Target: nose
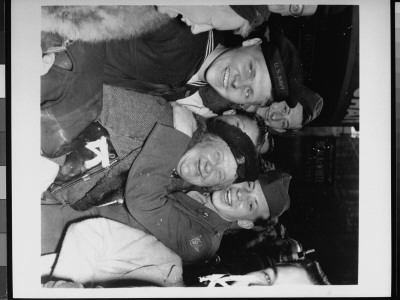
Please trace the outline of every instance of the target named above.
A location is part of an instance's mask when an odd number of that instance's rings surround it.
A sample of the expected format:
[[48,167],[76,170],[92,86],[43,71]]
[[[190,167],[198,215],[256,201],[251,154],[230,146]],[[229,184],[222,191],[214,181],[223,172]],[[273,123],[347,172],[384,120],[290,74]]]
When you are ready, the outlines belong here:
[[215,165],[209,161],[207,161],[204,167],[204,169],[207,175],[211,173],[215,168]]
[[237,74],[236,76],[235,74],[234,80],[232,82],[232,86],[235,88],[241,88],[245,86],[248,86],[250,82],[249,83],[249,78],[244,77],[239,74]]
[[246,189],[238,188],[237,193],[238,202],[241,203],[245,202],[246,198],[247,200],[248,191],[244,190]]
[[278,121],[282,120],[284,116],[283,115],[281,112],[276,111],[271,114],[271,119],[274,121]]

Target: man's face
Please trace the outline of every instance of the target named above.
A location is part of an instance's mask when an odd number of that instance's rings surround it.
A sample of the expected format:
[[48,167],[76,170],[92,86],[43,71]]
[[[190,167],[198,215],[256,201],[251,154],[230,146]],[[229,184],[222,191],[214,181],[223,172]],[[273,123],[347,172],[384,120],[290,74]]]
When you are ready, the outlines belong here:
[[262,53],[260,44],[249,45],[231,49],[223,53],[214,60],[207,70],[205,76],[206,81],[223,97],[235,103],[242,104],[250,104],[265,105],[271,97],[271,79]]
[[221,115],[223,116],[218,116],[217,119],[224,121],[224,122],[237,127],[240,129],[249,136],[255,146],[257,146],[258,142],[259,134],[259,129],[256,121],[242,115]]
[[228,145],[223,140],[219,139],[216,141],[206,141],[198,143],[184,154],[178,163],[176,171],[184,180],[197,186],[206,187],[210,187],[232,183],[236,178],[237,163]]
[[254,221],[258,218],[268,218],[270,214],[268,205],[260,184],[258,180],[254,182],[243,182],[234,184],[227,188],[214,192],[211,196],[211,202],[218,214],[223,218],[231,222],[235,221],[244,220]]
[[286,266],[279,266],[279,265],[274,268],[267,268],[263,270],[258,271],[249,273],[246,276],[249,281],[243,282],[238,281],[231,285],[238,286],[258,286],[281,285],[313,285],[307,273],[303,268],[296,266],[284,265]]
[[294,108],[290,108],[284,100],[280,102],[274,102],[268,107],[257,107],[256,113],[262,117],[265,121],[268,126],[278,131],[282,132],[288,129],[297,129],[302,127],[303,112],[303,108],[302,104],[298,103]]

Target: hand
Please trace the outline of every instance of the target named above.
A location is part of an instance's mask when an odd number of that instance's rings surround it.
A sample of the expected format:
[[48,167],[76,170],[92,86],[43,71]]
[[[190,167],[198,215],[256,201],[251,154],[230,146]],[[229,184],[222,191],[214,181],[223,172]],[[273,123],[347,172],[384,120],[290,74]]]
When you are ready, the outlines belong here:
[[185,107],[177,104],[178,103],[172,102],[171,104],[173,108],[173,110],[174,128],[189,136],[190,137],[192,137],[193,133],[197,130],[197,123],[194,117],[192,112]]

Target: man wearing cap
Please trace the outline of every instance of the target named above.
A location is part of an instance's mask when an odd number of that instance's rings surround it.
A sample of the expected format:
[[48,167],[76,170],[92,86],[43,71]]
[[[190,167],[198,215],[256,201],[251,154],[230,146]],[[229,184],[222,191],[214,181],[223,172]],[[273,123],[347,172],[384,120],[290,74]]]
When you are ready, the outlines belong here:
[[312,97],[306,98],[308,97],[301,98],[297,104],[292,108],[288,105],[286,101],[274,102],[269,107],[256,107],[255,112],[264,119],[264,120],[269,132],[273,133],[275,131],[282,133],[290,131],[298,130],[316,118],[321,112],[323,105],[323,100],[318,94],[314,93]]
[[[55,201],[62,203],[68,203],[78,210],[86,210],[93,206],[110,202],[123,197],[123,189],[125,185],[127,173],[137,156],[155,124],[159,123],[172,127],[177,122],[188,122],[189,126],[196,122],[197,129],[193,134],[189,147],[193,147],[207,131],[207,127],[220,126],[230,132],[242,131],[246,136],[245,143],[253,143],[257,150],[263,147],[270,147],[265,141],[266,127],[262,118],[254,113],[239,110],[235,115],[214,117],[207,119],[193,114],[181,106],[174,105],[174,102],[168,102],[161,97],[140,93],[130,90],[104,85],[103,90],[103,108],[99,120],[100,124],[106,129],[109,135],[109,140],[119,158],[119,162],[108,170],[82,183],[71,185],[66,188],[58,189],[58,185],[66,180],[69,182],[81,175],[84,168],[85,158],[89,151],[85,147],[82,151],[78,150],[66,156],[57,178],[57,182],[44,195],[44,199]],[[178,190],[192,185],[204,186],[199,180],[194,181],[190,180],[175,179],[170,186],[170,190]],[[223,126],[226,122],[230,126]],[[181,113],[184,109],[187,113]]]
[[[219,100],[217,93],[234,102],[241,103],[234,99],[242,97],[245,101],[240,105],[250,111],[254,111],[264,119],[268,127],[280,132],[298,129],[315,119],[321,112],[323,105],[323,99],[303,84],[303,72],[298,52],[292,43],[282,35],[275,32],[270,32],[270,42],[263,38],[256,38],[244,41],[242,47],[226,50],[206,67],[207,59],[198,73],[200,79],[207,81],[212,88],[205,88],[185,99],[176,101],[181,105],[195,104],[195,109],[188,105],[188,109],[201,114],[197,109],[203,105],[218,113],[225,109],[239,107],[231,104],[224,105],[224,100]],[[264,101],[253,101],[264,97]],[[210,90],[205,94],[203,90]],[[218,47],[213,53],[219,51]]]
[[[223,233],[235,223],[244,228],[251,229],[255,220],[276,217],[289,207],[289,197],[287,192],[290,176],[286,175],[268,183],[262,175],[257,181],[258,173],[254,159],[255,150],[248,146],[250,141],[242,143],[235,141],[242,133],[238,128],[236,133],[224,135],[219,141],[230,146],[231,151],[202,147],[201,157],[190,156],[185,158],[185,151],[190,139],[184,132],[189,133],[190,129],[181,128],[177,130],[157,123],[144,147],[133,164],[128,177],[125,195],[125,205],[97,207],[84,212],[74,211],[70,206],[52,205],[42,205],[42,253],[54,252],[59,241],[63,229],[67,223],[85,218],[101,216],[126,224],[152,234],[181,257],[184,263],[193,263],[210,258],[218,249]],[[200,176],[203,171],[207,172],[207,164],[214,160],[223,161],[226,155],[237,161],[236,183],[231,186],[226,186],[219,191],[204,194],[197,191],[168,193],[167,187],[172,179],[171,174],[180,170],[186,161],[190,167],[197,166],[193,174],[181,172],[184,176]],[[246,182],[246,177],[254,182]]]
[[[267,41],[266,37],[245,40],[241,47],[227,48],[222,45],[226,33],[212,30],[194,35],[179,19],[175,18],[155,32],[141,38],[134,38],[127,40],[117,40],[108,42],[106,48],[105,83],[152,94],[161,95],[168,100],[179,100],[178,102],[198,109],[205,107],[215,113],[245,105],[267,106],[274,101],[286,101],[290,107],[295,107],[298,102],[298,98],[295,94],[302,88],[302,75],[301,66],[297,51],[286,38],[281,38],[284,42]],[[251,13],[242,13],[243,6],[231,6],[231,11],[238,16],[251,22],[255,19],[263,21],[268,10],[263,6],[248,6]]]
[[[209,225],[200,224],[205,229],[185,242],[189,243],[193,239],[192,244],[194,248],[190,248],[181,242],[181,236],[172,237],[178,225],[178,217],[170,218],[171,211],[177,209],[181,211],[183,207],[178,209],[174,201],[169,201],[170,205],[165,204],[167,200],[175,197],[169,192],[168,187],[173,179],[178,176],[188,182],[197,186],[220,188],[227,187],[234,182],[253,181],[257,179],[259,171],[257,154],[254,146],[250,138],[238,128],[228,124],[220,137],[216,131],[213,135],[207,134],[196,144],[187,150],[195,125],[183,122],[174,124],[177,129],[158,124],[154,127],[142,150],[134,162],[130,171],[127,182],[125,199],[128,210],[123,205],[99,207],[81,213],[75,212],[68,206],[42,205],[42,217],[45,222],[42,226],[44,239],[50,238],[44,244],[45,249],[52,251],[66,222],[90,216],[103,216],[129,225],[136,228],[145,229],[166,243],[174,243],[174,249],[178,246],[177,252],[185,256],[185,251],[194,250],[188,260],[208,254],[210,250],[208,246],[203,251],[196,251],[203,247],[196,245],[203,242],[213,245],[215,227],[212,231],[212,236],[204,237]],[[185,109],[181,108],[180,116],[184,116]],[[191,212],[190,216],[195,217],[197,212]],[[131,193],[132,188],[141,191]],[[189,115],[193,114],[186,110]]]

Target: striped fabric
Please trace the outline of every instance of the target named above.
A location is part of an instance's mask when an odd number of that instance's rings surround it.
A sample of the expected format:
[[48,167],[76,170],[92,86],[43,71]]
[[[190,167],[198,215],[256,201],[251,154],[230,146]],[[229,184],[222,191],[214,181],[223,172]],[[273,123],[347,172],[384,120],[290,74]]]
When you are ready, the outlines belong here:
[[[208,39],[205,54],[203,61],[204,62],[205,60],[210,54],[214,49],[214,38],[213,31],[211,30],[209,30]],[[201,81],[197,81],[193,82],[187,83],[187,85],[198,87],[201,87],[207,85],[207,82]]]

